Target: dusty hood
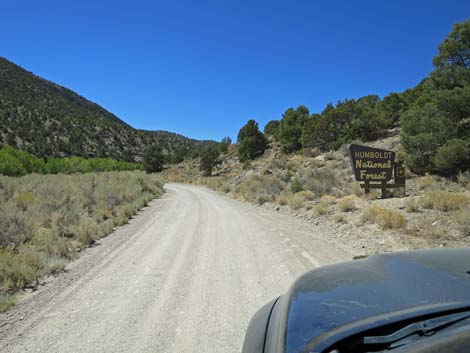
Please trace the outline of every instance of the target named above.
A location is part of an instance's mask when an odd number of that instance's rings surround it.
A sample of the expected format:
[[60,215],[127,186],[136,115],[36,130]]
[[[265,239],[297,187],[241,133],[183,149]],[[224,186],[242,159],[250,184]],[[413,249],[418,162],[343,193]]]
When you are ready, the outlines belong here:
[[470,249],[460,249],[444,250],[440,249],[379,255],[360,260],[320,268],[307,273],[297,280],[286,295],[280,298],[279,303],[284,302],[286,323],[284,342],[287,353],[299,352],[308,347],[305,351],[319,351],[326,348],[340,337],[348,336],[365,327],[371,327],[433,311],[439,311],[470,305]]

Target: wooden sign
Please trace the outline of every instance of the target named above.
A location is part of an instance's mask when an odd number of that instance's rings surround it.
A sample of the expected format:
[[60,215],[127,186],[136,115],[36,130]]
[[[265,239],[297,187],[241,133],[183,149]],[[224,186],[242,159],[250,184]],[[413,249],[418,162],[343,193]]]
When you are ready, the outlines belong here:
[[[359,186],[364,189],[367,194],[372,189],[381,189],[383,198],[388,196],[386,189],[403,188],[403,195],[405,195],[405,188],[406,178],[405,169],[400,162],[395,163],[395,152],[365,146],[350,144],[349,151],[352,167],[356,180],[363,183]],[[394,177],[394,184],[386,183]]]
[[393,176],[395,159],[395,152],[359,145],[351,144],[349,147],[349,151],[353,172],[357,181],[368,183],[371,182],[379,182],[384,183],[391,180]]

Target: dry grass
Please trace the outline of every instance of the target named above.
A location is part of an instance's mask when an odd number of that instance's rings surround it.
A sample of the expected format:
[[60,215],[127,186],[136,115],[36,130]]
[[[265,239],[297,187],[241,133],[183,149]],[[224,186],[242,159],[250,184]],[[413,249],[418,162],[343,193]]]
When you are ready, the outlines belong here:
[[363,222],[376,223],[384,229],[399,229],[403,228],[406,224],[406,220],[404,216],[400,212],[376,206],[370,206],[365,212],[362,217]]
[[462,194],[457,193],[438,190],[428,190],[421,200],[421,204],[423,208],[439,210],[445,212],[458,210],[470,204],[470,198]]
[[288,199],[288,201],[287,203],[291,209],[296,210],[303,208],[306,200],[304,196],[301,192],[291,195]]
[[414,213],[419,211],[420,205],[419,199],[415,197],[411,197],[407,199],[405,203],[407,213]]
[[338,200],[338,209],[342,212],[348,212],[353,211],[356,209],[356,205],[355,201],[356,197],[354,195],[350,195]]
[[325,195],[320,198],[320,202],[325,203],[329,205],[332,205],[336,203],[337,201],[335,197],[330,195]]
[[418,224],[408,230],[410,234],[414,235],[418,235],[424,238],[436,240],[437,239],[445,237],[447,233],[445,228],[436,217],[426,217],[418,222]]
[[266,202],[270,202],[275,201],[278,196],[286,187],[285,183],[277,177],[273,175],[262,176],[257,174],[252,174],[241,183],[237,186],[236,191],[244,200],[257,203],[262,204]]
[[225,193],[229,193],[233,190],[224,177],[208,177],[206,178],[202,178],[201,183],[211,189],[214,190]]
[[329,204],[325,202],[321,202],[315,206],[315,213],[320,216],[322,215],[326,215],[331,213],[331,209]]
[[470,190],[470,171],[466,171],[464,172],[460,172],[457,177],[457,180],[459,184],[463,187],[468,190]]
[[468,204],[467,206],[460,209],[456,211],[452,212],[451,216],[458,225],[459,229],[464,237],[466,237],[470,236],[470,207]]
[[358,197],[364,197],[365,194],[364,189],[361,188],[359,183],[355,181],[348,184],[350,194],[353,194]]
[[310,191],[306,190],[296,193],[299,195],[299,196],[304,198],[304,200],[311,201],[312,201],[316,198],[315,194]]
[[115,226],[123,224],[150,200],[163,193],[163,182],[158,176],[136,172],[112,172],[95,174],[59,175],[29,175],[19,178],[0,177],[0,308],[8,306],[11,301],[9,296],[24,287],[37,285],[39,278],[45,275],[59,272],[63,270],[68,259],[73,257],[77,250],[112,232]]
[[310,191],[318,197],[320,197],[327,194],[331,195],[335,195],[335,190],[340,184],[338,174],[333,168],[326,168],[316,169],[317,168],[303,169],[299,170],[296,177],[299,181],[301,185],[303,190],[307,190]]
[[337,223],[345,223],[346,221],[345,216],[342,214],[338,214],[334,215],[334,221]]
[[438,184],[434,176],[427,175],[423,177],[421,177],[416,179],[416,183],[419,190],[426,190],[431,189],[437,187]]
[[276,200],[279,205],[284,206],[288,204],[289,197],[291,197],[291,193],[287,190],[283,190],[277,197]]
[[0,313],[5,311],[16,303],[13,296],[9,295],[4,295],[0,293]]

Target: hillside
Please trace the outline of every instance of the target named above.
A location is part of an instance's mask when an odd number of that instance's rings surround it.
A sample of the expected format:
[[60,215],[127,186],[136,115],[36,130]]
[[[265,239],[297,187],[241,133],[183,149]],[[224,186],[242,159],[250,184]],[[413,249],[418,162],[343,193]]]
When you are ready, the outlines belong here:
[[74,155],[88,157],[110,157],[115,159],[131,161],[140,161],[144,148],[151,144],[157,144],[170,153],[176,149],[189,149],[204,143],[174,133],[163,131],[148,131],[135,129],[105,109],[68,89],[34,75],[4,58],[0,58],[0,137],[0,143],[22,149],[41,157]]

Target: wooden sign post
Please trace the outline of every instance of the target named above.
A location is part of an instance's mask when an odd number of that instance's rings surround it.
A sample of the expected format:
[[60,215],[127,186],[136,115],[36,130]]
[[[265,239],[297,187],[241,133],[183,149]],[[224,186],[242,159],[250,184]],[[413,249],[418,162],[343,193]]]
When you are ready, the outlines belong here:
[[[357,181],[361,182],[361,188],[364,188],[366,193],[369,193],[370,189],[379,187],[382,191],[382,198],[386,197],[386,190],[390,188],[398,188],[405,187],[405,170],[401,163],[395,163],[395,152],[360,145],[350,144],[349,151],[351,162],[353,172]],[[393,176],[395,179],[393,184],[387,184]]]

